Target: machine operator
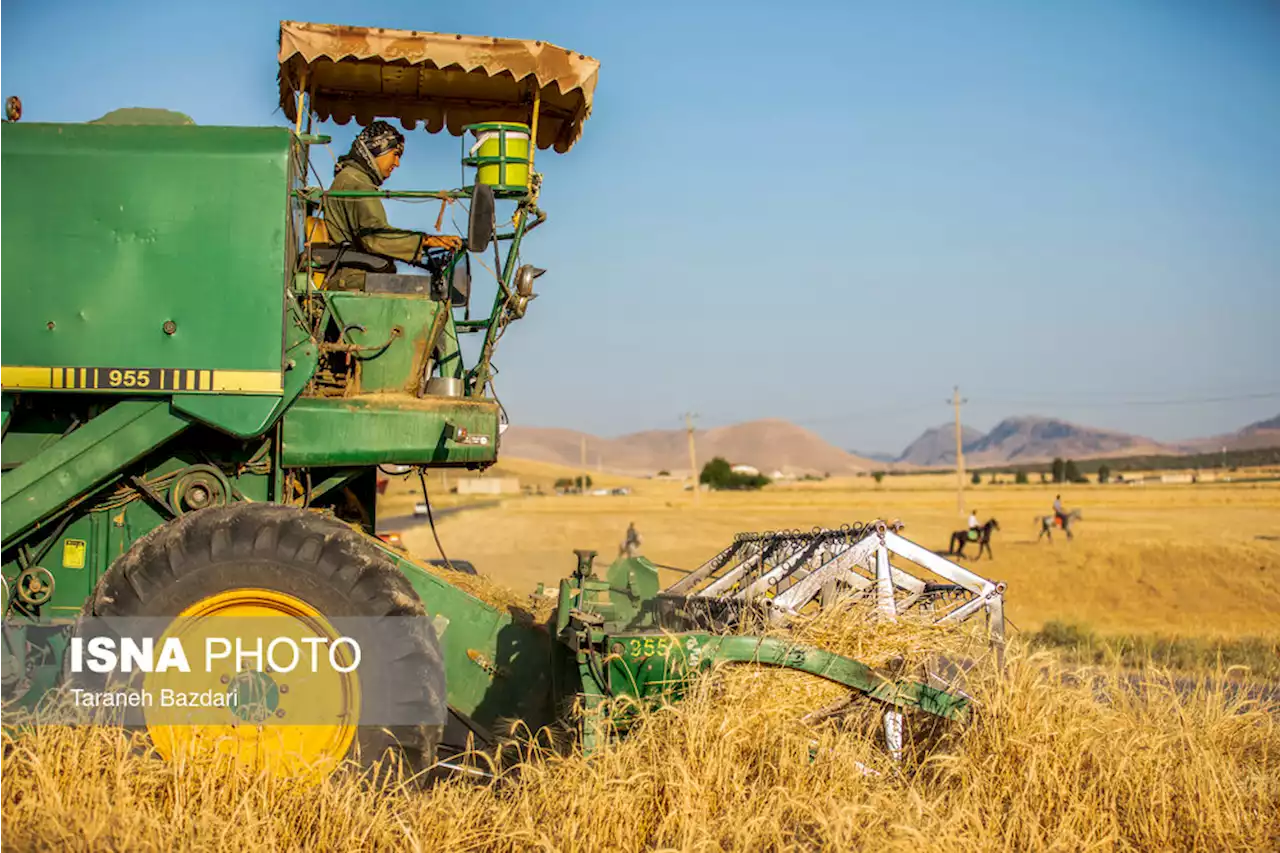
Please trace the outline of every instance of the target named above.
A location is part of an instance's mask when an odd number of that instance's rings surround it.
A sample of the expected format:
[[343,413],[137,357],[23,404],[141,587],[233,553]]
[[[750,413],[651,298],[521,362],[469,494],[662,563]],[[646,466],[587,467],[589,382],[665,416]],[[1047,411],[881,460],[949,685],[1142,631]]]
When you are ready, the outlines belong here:
[[[413,262],[421,260],[428,238],[424,233],[393,228],[389,225],[381,199],[374,197],[350,198],[333,198],[325,196],[322,209],[330,243],[348,245],[355,250]],[[335,191],[372,191],[378,189],[399,165],[405,147],[403,135],[388,123],[378,120],[368,125],[357,135],[348,154],[339,158],[330,190]],[[365,273],[359,270],[339,268],[332,276],[329,288],[342,290],[363,290]]]

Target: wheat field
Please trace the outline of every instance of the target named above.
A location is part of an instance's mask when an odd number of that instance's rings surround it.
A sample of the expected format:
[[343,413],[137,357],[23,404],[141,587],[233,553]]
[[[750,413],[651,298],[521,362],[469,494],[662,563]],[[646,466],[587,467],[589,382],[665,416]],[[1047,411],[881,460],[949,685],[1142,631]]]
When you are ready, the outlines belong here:
[[[979,573],[1009,583],[1008,614],[1016,625],[1031,632],[1053,619],[1087,626],[1104,633],[1156,632],[1231,637],[1280,633],[1280,482],[1173,485],[984,485],[966,487],[966,509],[974,508],[982,521],[995,517],[1001,526],[993,538],[994,561],[970,562]],[[448,557],[471,560],[480,571],[518,590],[530,590],[539,582],[552,586],[575,567],[574,548],[595,548],[604,564],[614,558],[632,520],[643,537],[642,553],[660,565],[695,568],[731,542],[736,532],[832,526],[877,518],[903,520],[907,537],[929,548],[946,550],[951,532],[966,525],[957,508],[954,476],[934,475],[887,477],[879,486],[870,478],[841,478],[769,488],[759,493],[703,493],[695,500],[678,482],[594,476],[607,486],[628,485],[632,495],[531,497],[505,501],[499,506],[453,514],[441,519],[437,529]],[[1056,494],[1084,513],[1071,543],[1057,532],[1052,543],[1037,540],[1035,516],[1049,514]],[[582,472],[518,460],[506,462],[504,473],[545,487],[551,479]],[[427,527],[419,526],[405,531],[404,543],[421,554],[436,558],[436,546]],[[417,488],[416,482],[393,485],[390,501]],[[664,582],[680,576],[666,571]]]
[[[167,764],[141,756],[118,731],[52,728],[5,734],[0,811],[5,849],[92,850],[562,850],[566,851],[863,849],[1036,850],[1280,850],[1280,718],[1275,709],[1228,687],[1250,673],[1211,666],[1196,676],[1110,664],[1084,667],[1027,641],[1032,633],[1053,622],[1082,625],[1104,634],[1158,634],[1235,639],[1280,636],[1280,490],[1272,483],[1126,487],[1064,486],[1063,501],[1085,512],[1074,542],[1035,543],[1032,516],[1048,512],[1052,488],[983,485],[967,494],[982,518],[999,518],[994,561],[976,564],[980,573],[1008,581],[1008,613],[1018,629],[1002,676],[980,665],[965,686],[979,709],[969,725],[932,728],[911,718],[905,758],[895,765],[883,751],[875,709],[865,708],[839,723],[805,724],[800,718],[831,698],[833,687],[798,674],[729,666],[702,681],[684,703],[649,713],[631,736],[591,756],[546,754],[533,745],[496,781],[368,786],[345,776],[314,786],[232,772],[196,760]],[[631,520],[641,530],[644,554],[664,565],[690,568],[720,550],[736,531],[812,527],[881,517],[903,519],[908,537],[937,549],[960,524],[950,480],[912,477],[821,482],[740,494],[692,495],[670,482],[617,480],[634,489],[628,496],[525,497],[444,516],[437,529],[450,558],[466,559],[519,596],[572,570],[574,546],[596,548],[607,562]],[[916,665],[921,654],[963,640],[926,625],[876,623],[854,608],[822,614],[798,630],[803,638],[878,664],[894,653]],[[528,483],[559,478],[554,467],[508,462]],[[434,557],[430,530],[416,527],[404,531],[407,546]],[[388,512],[413,498],[395,483],[386,500]]]

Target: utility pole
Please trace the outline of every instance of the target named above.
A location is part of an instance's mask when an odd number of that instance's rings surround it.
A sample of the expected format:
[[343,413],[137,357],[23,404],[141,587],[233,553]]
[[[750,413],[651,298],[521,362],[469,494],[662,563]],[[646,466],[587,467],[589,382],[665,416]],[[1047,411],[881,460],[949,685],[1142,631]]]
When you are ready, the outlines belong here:
[[683,417],[685,421],[688,439],[689,456],[694,500],[695,504],[699,502],[700,485],[699,480],[699,473],[696,464],[695,437],[693,421],[698,415],[694,413],[685,413]]
[[588,470],[586,435],[582,435],[580,439],[580,466],[584,471]]
[[951,402],[954,407],[957,481],[957,503],[959,515],[963,518],[965,509],[964,503],[965,471],[962,442],[961,407],[967,400],[960,397],[958,385],[953,387],[953,396]]

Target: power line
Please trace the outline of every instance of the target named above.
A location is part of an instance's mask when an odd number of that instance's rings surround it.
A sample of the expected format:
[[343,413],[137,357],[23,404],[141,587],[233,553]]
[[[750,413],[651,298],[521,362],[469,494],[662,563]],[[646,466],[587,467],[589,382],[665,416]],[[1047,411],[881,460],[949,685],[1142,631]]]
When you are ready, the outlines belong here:
[[1138,406],[1167,406],[1213,404],[1264,399],[1280,398],[1280,391],[1263,393],[1208,397],[1147,400],[1129,400],[1098,402],[1084,402],[1062,397],[1030,399],[988,398],[975,401],[985,404],[1014,405],[1043,405],[1048,404],[1086,408],[1104,408]]
[[[1136,399],[1098,402],[1085,402],[1071,397],[1049,396],[1041,398],[969,397],[968,402],[974,405],[1045,406],[1084,408],[1112,408],[1150,406],[1203,405],[1254,400],[1280,398],[1280,391],[1221,396],[1147,400]],[[914,413],[933,409],[935,405],[911,405],[907,406],[871,407],[856,413],[790,419],[794,424],[842,423],[872,420],[886,415]]]
[[932,411],[936,407],[932,404],[916,404],[912,405],[885,407],[874,407],[863,410],[856,414],[820,416],[790,419],[793,423],[802,424],[814,424],[874,419],[886,415],[916,413],[928,410]]

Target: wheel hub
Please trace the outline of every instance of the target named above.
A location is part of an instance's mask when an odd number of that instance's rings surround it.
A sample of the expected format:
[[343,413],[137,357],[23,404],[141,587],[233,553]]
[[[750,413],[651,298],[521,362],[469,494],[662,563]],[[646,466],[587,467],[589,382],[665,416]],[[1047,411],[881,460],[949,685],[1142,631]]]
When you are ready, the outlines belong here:
[[[158,645],[171,636],[180,638],[184,648],[193,649],[190,672],[158,672],[147,675],[143,687],[158,701],[145,711],[147,729],[157,750],[163,758],[225,756],[255,772],[264,768],[275,775],[320,778],[328,775],[345,758],[355,738],[360,715],[358,672],[341,673],[322,667],[315,672],[300,667],[287,672],[273,671],[270,662],[239,669],[233,656],[214,661],[212,671],[206,671],[204,656],[208,638],[239,641],[246,650],[282,637],[299,644],[304,637],[325,637],[331,643],[340,636],[328,620],[303,600],[274,590],[239,588],[211,595],[184,610],[173,622]],[[190,696],[193,703],[205,696],[216,696],[216,708],[161,706],[162,690],[170,696]]]

